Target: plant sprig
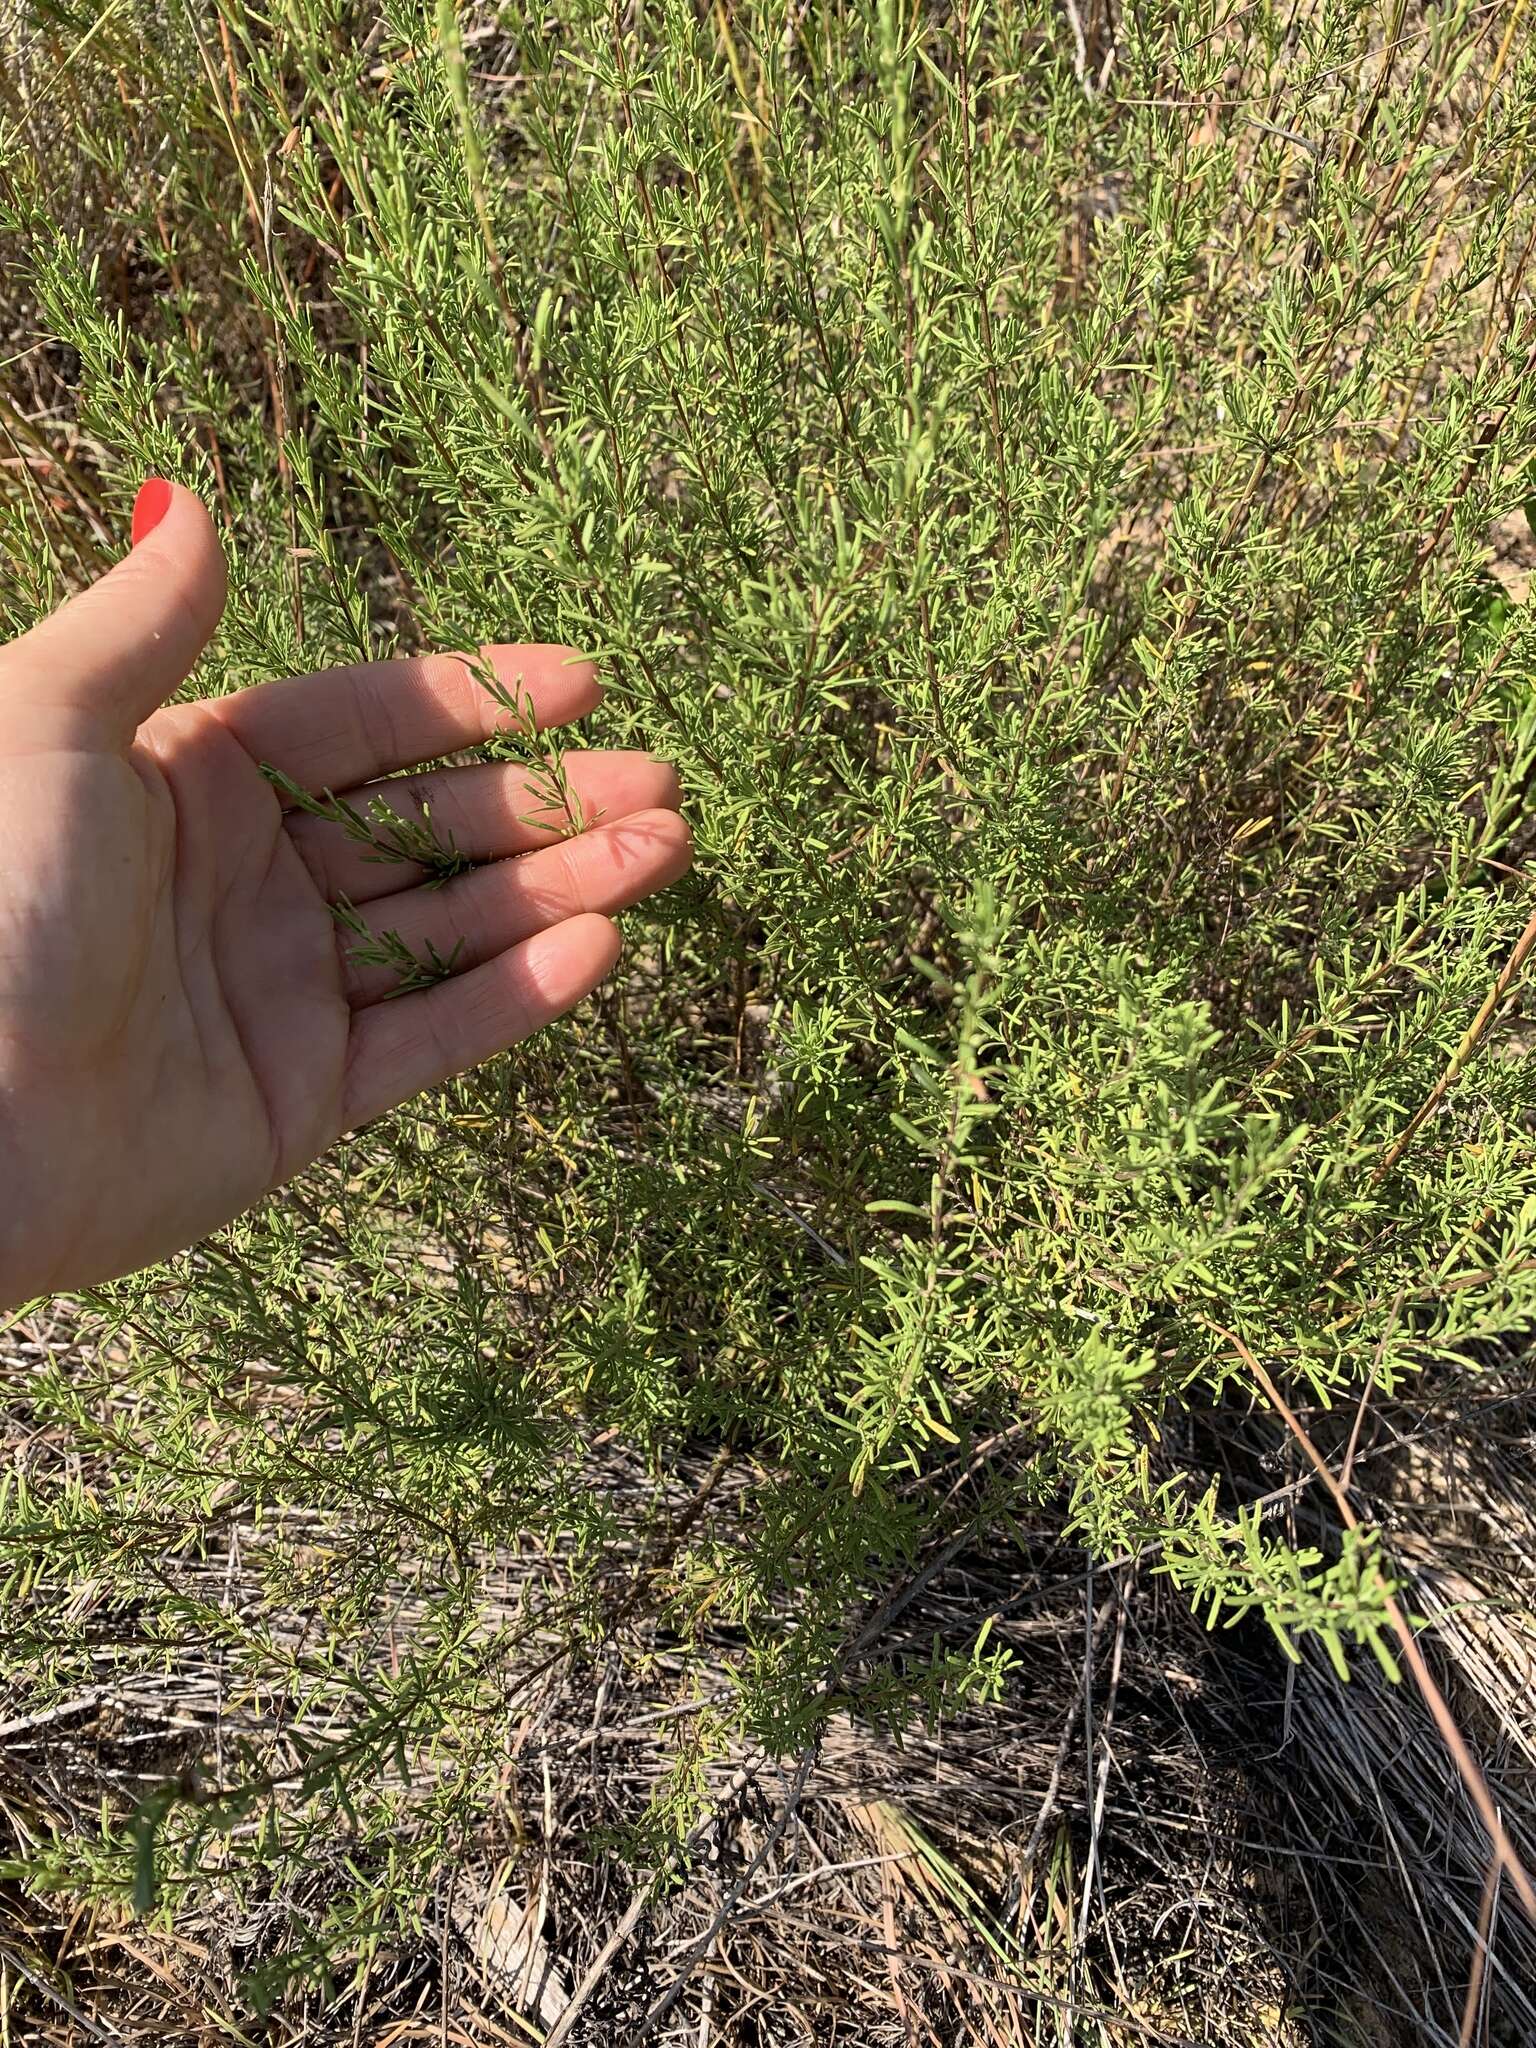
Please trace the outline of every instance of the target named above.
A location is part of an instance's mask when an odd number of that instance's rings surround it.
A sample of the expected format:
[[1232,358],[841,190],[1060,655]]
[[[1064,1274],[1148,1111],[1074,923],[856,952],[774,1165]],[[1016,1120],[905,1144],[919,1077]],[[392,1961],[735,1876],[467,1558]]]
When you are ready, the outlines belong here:
[[260,772],[296,806],[309,815],[340,828],[349,840],[368,849],[363,857],[368,861],[418,866],[428,870],[422,886],[439,887],[472,870],[478,863],[457,848],[451,833],[440,834],[431,817],[430,803],[419,798],[417,817],[410,817],[395,809],[380,792],[370,796],[362,809],[328,789],[318,794],[304,789],[282,770],[262,762]]
[[453,974],[464,943],[461,938],[445,957],[429,939],[422,954],[415,953],[394,928],[376,930],[368,925],[350,899],[343,895],[329,906],[337,923],[357,938],[358,943],[348,949],[348,957],[355,966],[377,966],[397,975],[397,984],[385,993],[385,1001],[436,985]]

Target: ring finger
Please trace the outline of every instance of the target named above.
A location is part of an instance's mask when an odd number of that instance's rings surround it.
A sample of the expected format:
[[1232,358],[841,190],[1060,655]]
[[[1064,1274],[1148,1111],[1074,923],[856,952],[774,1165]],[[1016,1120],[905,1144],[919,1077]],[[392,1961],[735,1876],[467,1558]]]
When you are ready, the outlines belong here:
[[691,862],[691,841],[687,826],[674,811],[655,807],[513,859],[492,862],[440,887],[422,886],[374,900],[359,921],[361,930],[340,933],[349,1001],[360,1009],[411,986],[413,965],[427,975],[477,966],[547,928],[588,911],[611,915],[681,877]]

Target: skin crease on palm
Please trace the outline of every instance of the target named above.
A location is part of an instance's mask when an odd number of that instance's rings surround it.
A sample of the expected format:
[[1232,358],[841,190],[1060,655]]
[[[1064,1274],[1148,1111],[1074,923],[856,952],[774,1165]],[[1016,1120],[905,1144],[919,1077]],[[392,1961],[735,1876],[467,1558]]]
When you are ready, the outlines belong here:
[[[92,1284],[169,1255],[238,1215],[348,1131],[542,1027],[595,988],[619,957],[613,914],[682,875],[691,855],[673,770],[643,753],[567,752],[563,767],[585,828],[576,835],[522,768],[490,764],[395,775],[485,740],[508,716],[460,657],[442,656],[322,671],[203,703],[166,705],[216,627],[225,596],[223,559],[211,521],[196,495],[177,487],[156,527],[96,584],[0,653],[0,1303]],[[376,793],[412,819],[429,803],[433,829],[482,866],[429,890],[422,871],[374,861],[337,826],[288,805],[260,770],[265,762],[315,793],[329,789],[361,807]],[[585,716],[601,696],[591,666],[562,646],[492,646],[479,655],[547,727]],[[376,932],[398,931],[419,958],[431,944],[455,971],[434,986],[385,1000],[392,976],[348,961],[356,943],[330,908],[344,894]]]

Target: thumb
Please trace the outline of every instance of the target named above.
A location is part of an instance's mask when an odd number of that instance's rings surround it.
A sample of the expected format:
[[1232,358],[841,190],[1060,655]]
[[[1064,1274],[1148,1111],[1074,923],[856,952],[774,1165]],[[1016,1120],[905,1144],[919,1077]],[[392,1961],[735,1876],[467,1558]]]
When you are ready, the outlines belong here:
[[18,713],[22,737],[32,719],[58,713],[76,745],[127,747],[138,727],[184,681],[213,632],[222,613],[227,585],[223,557],[210,516],[193,491],[154,477],[143,484],[134,507],[132,550],[98,581],[0,652],[0,714]]

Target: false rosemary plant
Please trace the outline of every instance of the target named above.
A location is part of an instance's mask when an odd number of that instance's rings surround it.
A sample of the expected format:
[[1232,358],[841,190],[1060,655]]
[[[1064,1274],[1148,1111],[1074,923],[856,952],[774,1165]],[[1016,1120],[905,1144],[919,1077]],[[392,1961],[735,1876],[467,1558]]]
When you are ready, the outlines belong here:
[[[39,1821],[17,1866],[32,1880],[119,1889],[168,1914],[212,1886],[296,1886],[346,1839],[351,1874],[277,1944],[281,1964],[369,1951],[461,1839],[550,1660],[639,1653],[638,1617],[664,1625],[675,1697],[697,1709],[638,1849],[659,1868],[690,1838],[710,1757],[743,1742],[800,1750],[833,1711],[933,1715],[1009,1684],[1006,1631],[981,1614],[928,1658],[860,1633],[863,1615],[963,1527],[1007,1543],[1045,1518],[1100,1560],[1139,1556],[1209,1617],[1398,1669],[1389,1545],[1270,1512],[1287,1485],[1219,1454],[1226,1416],[1275,1413],[1249,1361],[1317,1428],[1429,1372],[1454,1385],[1536,1313],[1536,1081],[1521,1048],[1536,738],[1526,512],[1536,411],[1532,153],[1536,57],[1517,8],[1177,0],[1079,36],[1053,0],[530,7],[317,0],[109,7],[51,0],[4,94],[9,290],[71,388],[69,432],[5,415],[22,463],[4,485],[4,620],[21,628],[113,551],[139,474],[181,475],[224,521],[233,595],[200,690],[399,649],[527,638],[581,646],[608,683],[597,736],[675,759],[699,845],[696,877],[630,919],[622,973],[577,1019],[355,1138],[220,1238],[82,1304],[91,1345],[11,1389],[36,1449],[0,1478],[5,1662],[46,1699],[101,1673],[219,1671],[231,1732],[82,1832]],[[534,1543],[551,1566],[509,1607],[499,1563]],[[214,1566],[239,1527],[245,1597]],[[620,1450],[645,1484],[600,1483]]]

